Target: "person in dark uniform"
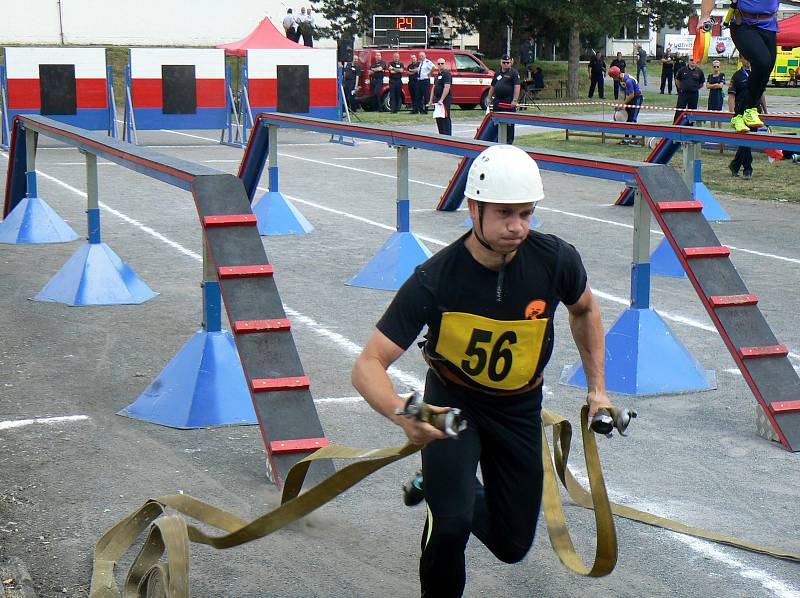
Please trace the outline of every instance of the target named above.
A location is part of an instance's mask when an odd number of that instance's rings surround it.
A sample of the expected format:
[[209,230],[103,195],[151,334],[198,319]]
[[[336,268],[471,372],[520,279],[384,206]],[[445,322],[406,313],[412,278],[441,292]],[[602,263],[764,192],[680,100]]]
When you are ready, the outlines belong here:
[[389,76],[389,90],[390,108],[392,113],[396,113],[403,107],[403,87],[402,76],[405,65],[401,62],[399,53],[395,52],[393,55],[393,60],[388,64]]
[[452,77],[443,58],[437,60],[437,72],[433,91],[431,95],[430,103],[430,107],[434,107],[437,104],[442,104],[444,111],[444,117],[439,117],[435,118],[439,134],[448,135],[452,135],[452,125],[450,113],[450,108],[452,101],[451,86],[452,88]]
[[419,87],[418,82],[418,76],[420,64],[417,59],[416,54],[411,54],[410,59],[411,61],[407,68],[408,76],[408,88],[412,107],[411,114],[415,114],[419,113],[419,106],[418,91]]
[[[737,96],[748,93],[748,81],[752,75],[751,70],[751,65],[748,59],[743,54],[740,58],[743,66],[733,74],[728,89],[728,102],[729,110],[733,112],[739,100]],[[733,176],[738,177],[740,168],[743,172],[743,177],[748,180],[752,178],[753,170],[752,166],[753,162],[751,147],[739,146],[734,158],[731,162],[728,167]],[[762,112],[766,112],[766,101],[763,94],[759,101],[759,107]]]
[[[538,165],[521,148],[499,144],[482,151],[468,172],[466,191],[473,229],[415,269],[381,318],[352,370],[352,383],[373,409],[399,426],[412,443],[422,445],[422,479],[428,515],[423,532],[419,571],[422,596],[441,597],[461,596],[466,584],[465,549],[472,533],[501,561],[513,564],[523,559],[533,543],[542,495],[541,416],[543,371],[552,353],[555,335],[552,319],[560,302],[567,307],[570,328],[587,374],[590,418],[600,408],[611,408],[605,388],[604,369],[605,343],[599,305],[590,290],[581,257],[574,247],[558,237],[528,230],[535,206],[544,196]],[[437,414],[459,407],[469,426],[454,440],[430,425],[395,414],[406,403],[395,391],[385,370],[411,346],[426,326],[422,352],[428,364],[424,400]],[[510,595],[497,587],[492,595]],[[482,483],[475,476],[480,464]]]
[[[721,65],[719,59],[712,62],[712,74],[707,77],[706,82],[706,87],[709,91],[708,100],[708,110],[713,111],[722,111],[724,101],[723,94],[723,89],[726,83],[725,75],[721,71]],[[714,123],[716,122],[709,123],[713,129],[717,124],[720,129],[722,122]]]
[[420,52],[419,55],[420,66],[418,74],[418,95],[419,101],[418,112],[422,114],[427,114],[427,108],[430,98],[430,80],[431,74],[435,66],[431,60],[427,59],[425,52]]
[[670,95],[672,94],[674,69],[674,61],[672,56],[670,50],[666,50],[662,58],[660,89],[661,94],[665,94],[665,87],[667,87]]
[[[501,60],[501,68],[495,72],[487,98],[487,104],[492,106],[492,110],[496,112],[515,112],[517,107],[521,88],[521,82],[518,72],[512,66],[510,55],[502,55]],[[507,128],[507,144],[513,144],[514,138],[514,126],[510,124]],[[488,133],[488,140],[498,141],[498,126],[493,124],[493,131]]]
[[604,99],[604,79],[606,72],[606,65],[601,52],[597,52],[594,57],[590,60],[588,67],[588,71],[590,78],[590,85],[588,97],[593,99],[595,88],[597,86],[598,95],[600,99]]
[[[620,73],[625,73],[626,67],[627,65],[625,60],[623,57],[622,52],[617,52],[615,59],[611,61],[610,67],[617,67]],[[616,101],[619,97],[620,85],[619,80],[614,79],[614,97]]]
[[356,112],[358,103],[355,100],[355,93],[357,89],[361,74],[361,69],[356,63],[350,62],[342,62],[342,75],[344,94],[347,102],[348,108],[351,112]]
[[[776,37],[778,29],[777,20],[777,12],[779,8],[779,0],[737,0],[730,25],[730,35],[740,55],[748,57],[751,67],[745,92],[736,94],[736,101],[731,122],[737,132],[745,132],[751,129],[757,129],[764,126],[758,114],[758,108],[775,64],[777,52]],[[711,13],[715,5],[714,0],[702,0],[699,23],[705,23],[711,20]]]
[[385,111],[381,101],[381,95],[383,88],[383,84],[384,74],[387,68],[386,62],[382,60],[382,56],[380,52],[375,52],[375,62],[371,65],[369,70],[371,87],[372,91],[374,109],[377,111]]
[[675,79],[678,90],[677,109],[674,120],[676,123],[680,113],[680,109],[686,108],[691,109],[697,109],[699,100],[699,90],[705,85],[705,76],[703,72],[695,63],[693,56],[690,56],[687,66],[676,75]]

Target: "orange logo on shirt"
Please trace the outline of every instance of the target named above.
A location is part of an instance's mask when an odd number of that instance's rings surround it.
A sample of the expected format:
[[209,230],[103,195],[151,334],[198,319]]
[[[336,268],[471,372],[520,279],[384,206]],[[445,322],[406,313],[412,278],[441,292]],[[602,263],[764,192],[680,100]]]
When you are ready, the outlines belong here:
[[542,300],[538,299],[530,302],[527,306],[525,310],[525,318],[530,320],[534,319],[538,319],[542,317],[545,312],[547,307],[547,303]]

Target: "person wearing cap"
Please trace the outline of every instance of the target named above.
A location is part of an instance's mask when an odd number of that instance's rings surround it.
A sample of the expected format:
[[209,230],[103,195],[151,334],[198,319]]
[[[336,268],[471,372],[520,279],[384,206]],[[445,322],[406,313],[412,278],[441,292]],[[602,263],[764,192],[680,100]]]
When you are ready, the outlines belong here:
[[686,67],[676,74],[675,78],[675,82],[678,89],[678,95],[676,107],[677,109],[674,120],[676,123],[682,109],[697,109],[699,101],[699,91],[705,83],[705,76],[702,70],[697,65],[693,56],[689,56],[688,63]]
[[[494,112],[515,112],[517,106],[521,88],[521,80],[516,69],[512,68],[512,59],[506,54],[501,57],[501,68],[495,72],[487,98],[487,105],[491,106]],[[493,131],[489,132],[487,139],[493,141],[498,141],[498,125],[491,124]],[[513,144],[514,138],[514,125],[507,125],[507,144]]]
[[446,67],[446,62],[444,58],[438,58],[436,62],[437,70],[435,77],[434,89],[431,94],[429,105],[433,107],[436,105],[442,105],[444,116],[435,118],[439,134],[446,135],[452,135],[452,124],[450,111],[452,100],[451,87],[452,89],[452,76],[450,72]]
[[[615,59],[611,61],[610,68],[617,67],[620,72],[625,73],[627,64],[621,52],[618,51]],[[620,84],[618,80],[614,80],[614,98],[616,101],[619,97]]]
[[[706,82],[706,87],[709,91],[708,100],[708,111],[722,111],[724,101],[723,94],[723,89],[726,84],[725,74],[721,72],[721,65],[719,60],[714,60],[712,64],[712,74],[707,77]],[[712,128],[718,124],[720,129],[722,123],[716,123],[712,122],[711,125]]]
[[[609,69],[608,74],[613,80],[619,84],[623,97],[623,101],[627,115],[627,122],[634,123],[638,121],[639,107],[643,102],[643,95],[640,87],[636,79],[621,71],[618,67],[614,66]],[[621,145],[640,145],[635,136],[626,134],[620,142]]]
[[[479,154],[469,169],[465,191],[474,228],[416,268],[393,299],[354,365],[351,382],[372,408],[400,427],[410,442],[423,445],[420,483],[428,509],[423,531],[419,571],[422,596],[461,596],[465,587],[465,548],[473,534],[501,561],[514,564],[524,558],[533,543],[542,496],[543,466],[541,451],[542,373],[550,358],[555,338],[553,319],[557,306],[563,302],[569,315],[569,325],[587,375],[590,418],[601,408],[611,408],[604,382],[605,341],[598,302],[591,292],[579,251],[563,239],[528,229],[536,204],[545,197],[537,163],[517,146],[493,145]],[[425,328],[421,349],[428,366],[423,400],[438,414],[458,407],[468,424],[455,440],[431,425],[395,414],[406,403],[395,390],[386,370],[410,347]],[[514,592],[494,588],[493,595],[509,595]],[[483,483],[475,477],[480,464]]]
[[[775,64],[777,53],[776,37],[778,29],[777,14],[780,5],[779,0],[738,0],[731,8],[733,16],[729,24],[731,38],[741,56],[747,56],[750,64],[749,75],[744,93],[737,93],[731,124],[737,132],[745,132],[765,126],[759,116],[759,103],[768,83]],[[704,24],[711,21],[711,13],[715,6],[714,0],[702,0],[699,23]]]

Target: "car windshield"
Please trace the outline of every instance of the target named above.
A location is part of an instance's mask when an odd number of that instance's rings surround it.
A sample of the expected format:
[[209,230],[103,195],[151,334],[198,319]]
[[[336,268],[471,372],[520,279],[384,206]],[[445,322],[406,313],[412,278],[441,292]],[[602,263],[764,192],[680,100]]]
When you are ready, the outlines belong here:
[[485,69],[474,59],[468,55],[456,54],[455,57],[456,69],[460,72],[464,72],[483,73]]

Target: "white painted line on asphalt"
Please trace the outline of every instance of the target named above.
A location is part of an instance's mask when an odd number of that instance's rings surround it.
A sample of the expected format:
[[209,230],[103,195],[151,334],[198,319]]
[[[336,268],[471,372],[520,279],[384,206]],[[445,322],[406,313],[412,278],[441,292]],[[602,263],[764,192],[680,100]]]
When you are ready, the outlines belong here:
[[[85,166],[87,162],[83,161],[84,162],[63,162],[47,163],[47,166]],[[115,163],[111,162],[104,162],[98,161],[97,164],[98,166],[102,165],[103,166],[109,165],[114,166],[119,166]]]
[[316,398],[314,399],[314,403],[319,404],[337,404],[341,403],[345,404],[350,403],[362,403],[368,406],[364,398],[360,396],[353,396],[349,397],[338,397]]
[[397,160],[396,156],[375,156],[371,157],[335,157],[332,159],[339,160]]
[[53,424],[69,422],[83,421],[90,420],[89,416],[83,415],[75,415],[71,416],[60,416],[44,418],[39,418],[16,420],[10,420],[0,421],[0,430],[5,430],[15,428],[23,427],[35,424]]

